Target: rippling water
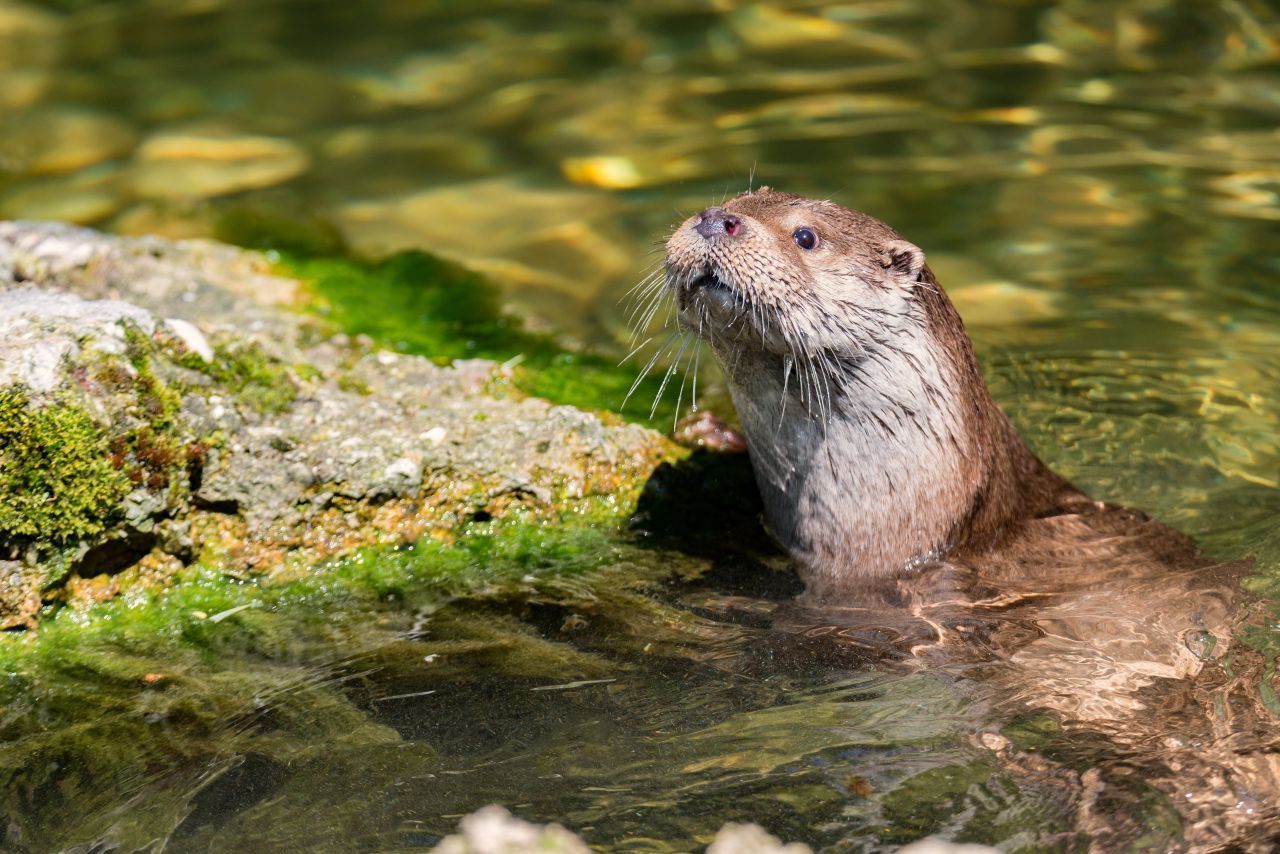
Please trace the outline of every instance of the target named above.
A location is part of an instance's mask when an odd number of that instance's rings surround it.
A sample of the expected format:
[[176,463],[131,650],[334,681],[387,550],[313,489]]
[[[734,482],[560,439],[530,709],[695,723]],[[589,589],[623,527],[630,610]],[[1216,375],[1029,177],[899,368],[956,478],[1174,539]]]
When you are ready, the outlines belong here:
[[[609,349],[624,325],[618,299],[657,259],[652,247],[678,219],[753,183],[834,199],[884,218],[920,246],[966,318],[997,396],[1045,459],[1097,495],[1149,509],[1226,558],[1258,556],[1249,589],[1280,597],[1280,9],[1262,0],[1087,2],[871,0],[867,2],[306,2],[223,0],[0,3],[0,216],[68,219],[122,232],[215,236],[230,212],[265,209],[328,221],[360,253],[420,247],[463,261],[500,281],[515,308],[573,337]],[[475,674],[438,683],[399,666],[344,699],[355,733],[324,735],[318,756],[268,732],[170,750],[160,777],[138,769],[130,800],[102,804],[97,815],[194,810],[173,841],[251,838],[274,821],[321,846],[343,838],[414,846],[491,799],[630,850],[682,850],[726,819],[754,819],[809,842],[871,849],[935,829],[1018,846],[1069,812],[1051,786],[1022,790],[966,737],[990,723],[983,704],[946,680],[873,674],[833,661],[759,657],[748,671],[715,663],[769,637],[711,620],[682,663],[644,664],[627,640],[596,638],[602,682],[538,692],[564,673],[528,674],[528,662],[481,657]],[[321,662],[349,656],[348,641],[328,639]],[[347,800],[321,793],[348,768]],[[673,608],[690,621],[698,594],[686,591]],[[405,662],[421,653],[389,642]]]

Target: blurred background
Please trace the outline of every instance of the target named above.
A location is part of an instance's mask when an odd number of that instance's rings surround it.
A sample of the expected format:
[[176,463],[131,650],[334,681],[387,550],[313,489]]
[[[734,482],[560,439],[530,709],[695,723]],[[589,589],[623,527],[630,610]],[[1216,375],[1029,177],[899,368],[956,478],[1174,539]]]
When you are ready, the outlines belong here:
[[1203,534],[1231,528],[1230,542],[1256,545],[1270,530],[1239,531],[1238,508],[1280,513],[1280,418],[1280,9],[1262,0],[1191,3],[1172,0],[867,0],[863,2],[522,2],[390,0],[159,0],[0,2],[0,217],[65,219],[127,234],[236,237],[226,218],[247,210],[317,222],[359,255],[421,247],[491,276],[526,322],[606,352],[620,349],[626,321],[620,296],[661,258],[654,249],[679,219],[755,183],[836,200],[884,218],[921,246],[967,320],[997,393],[1036,447],[1085,484],[1158,511]]

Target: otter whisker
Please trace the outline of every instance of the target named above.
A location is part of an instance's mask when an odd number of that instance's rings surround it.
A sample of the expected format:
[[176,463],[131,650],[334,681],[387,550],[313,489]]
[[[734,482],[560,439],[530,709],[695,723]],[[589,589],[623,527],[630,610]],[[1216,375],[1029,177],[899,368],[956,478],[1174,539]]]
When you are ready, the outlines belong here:
[[661,298],[664,288],[663,283],[660,279],[658,282],[647,284],[644,290],[639,292],[633,297],[628,297],[627,318],[628,324],[634,324],[636,320],[653,301]]
[[663,268],[663,264],[660,259],[649,271],[645,273],[639,281],[626,291],[621,299],[631,295],[642,288],[648,285],[660,274],[664,272]]
[[632,339],[649,330],[649,324],[646,320],[651,321],[653,310],[659,305],[664,295],[658,291],[646,296],[644,302],[638,301],[636,306],[627,317],[627,323],[632,328]]
[[689,336],[686,340],[692,345],[690,355],[686,361],[677,397],[677,401],[673,418],[673,433],[679,422],[685,386],[689,378],[689,367],[693,360],[698,347],[697,340]]
[[817,363],[817,369],[822,381],[822,387],[825,400],[822,422],[824,434],[833,411],[833,398],[832,385],[833,379],[838,382],[837,366],[833,365],[831,352],[824,350],[819,350],[815,356]]
[[673,316],[675,316],[677,312],[677,307],[675,299],[667,301],[667,313],[663,320],[662,326],[665,328],[672,324]]
[[677,354],[671,365],[667,370],[656,394],[648,417],[653,418],[668,385],[670,380],[677,370],[679,363],[683,356],[689,339],[682,329],[678,334],[682,337],[680,349]]
[[[691,395],[691,407],[693,412],[698,412],[697,386],[698,382],[700,365],[700,358],[703,347],[695,340],[695,347]],[[700,319],[699,326],[701,335],[701,328],[702,324]]]
[[655,293],[662,289],[665,279],[665,271],[660,267],[651,271],[627,291],[619,301],[634,305],[645,301]]
[[648,329],[656,310],[660,305],[662,300],[666,295],[666,289],[660,281],[650,292],[646,293],[642,299],[637,299],[637,303],[630,313],[627,319],[633,330],[633,336],[641,334]]
[[659,279],[649,285],[645,291],[638,295],[628,313],[626,321],[631,330],[628,345],[634,345],[637,340],[651,329],[652,317],[661,304],[666,292],[663,280]]
[[670,345],[681,333],[677,331],[670,334],[656,350],[629,388],[619,408],[624,409],[628,401],[664,353],[668,350]]
[[654,336],[650,336],[634,348],[621,360],[616,365],[620,367],[632,358],[642,349],[654,340]]
[[[640,331],[651,329],[655,317],[662,305],[665,297],[670,295],[671,289],[667,287],[664,281],[660,286],[655,288],[654,294],[650,300],[643,315],[635,328]],[[675,301],[673,298],[668,300],[668,306],[674,305]],[[669,325],[669,315],[663,324],[664,328]]]
[[780,431],[784,423],[788,396],[788,389],[789,381],[794,365],[794,357],[790,355],[783,356],[783,364],[782,401],[776,430]]

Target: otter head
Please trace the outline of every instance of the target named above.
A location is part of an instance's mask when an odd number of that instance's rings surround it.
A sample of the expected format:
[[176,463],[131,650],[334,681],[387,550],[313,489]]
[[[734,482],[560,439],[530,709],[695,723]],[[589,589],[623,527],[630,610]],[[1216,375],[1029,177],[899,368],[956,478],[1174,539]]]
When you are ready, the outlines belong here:
[[1009,521],[1039,507],[1028,495],[1055,478],[1032,456],[987,391],[961,321],[925,263],[923,252],[881,221],[839,205],[760,188],[687,219],[667,241],[666,280],[678,306],[680,323],[707,342],[723,367],[747,437],[770,528],[798,559],[810,590],[820,595],[838,595],[938,558],[961,545],[997,534]]
[[819,352],[857,359],[874,348],[878,336],[924,331],[912,309],[911,295],[924,269],[924,253],[878,220],[832,203],[773,191],[765,187],[689,218],[668,241],[666,265],[669,286],[674,290],[684,326],[693,329],[719,351],[727,348],[739,353],[753,344],[771,354],[796,358]]

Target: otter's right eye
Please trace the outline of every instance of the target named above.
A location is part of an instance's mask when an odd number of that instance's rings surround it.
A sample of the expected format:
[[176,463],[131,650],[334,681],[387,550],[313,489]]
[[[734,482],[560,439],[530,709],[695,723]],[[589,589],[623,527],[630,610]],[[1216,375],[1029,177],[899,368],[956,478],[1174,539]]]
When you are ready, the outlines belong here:
[[794,231],[792,237],[797,246],[805,250],[812,250],[818,245],[819,241],[817,233],[809,227],[801,227]]

